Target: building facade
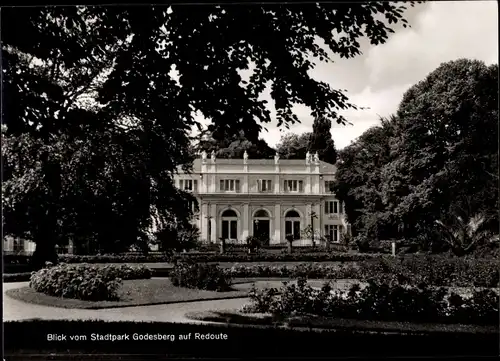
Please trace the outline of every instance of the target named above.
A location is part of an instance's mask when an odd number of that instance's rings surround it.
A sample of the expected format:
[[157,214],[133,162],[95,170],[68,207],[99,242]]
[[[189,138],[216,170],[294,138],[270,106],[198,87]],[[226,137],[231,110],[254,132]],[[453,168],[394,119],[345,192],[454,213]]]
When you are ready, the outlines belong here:
[[213,152],[209,158],[205,152],[193,163],[193,171],[189,173],[180,172],[175,177],[176,186],[195,195],[198,203],[198,209],[193,220],[200,230],[202,243],[218,243],[221,238],[230,243],[245,243],[247,236],[258,237],[271,245],[285,243],[287,235],[293,235],[295,244],[307,245],[312,243],[311,231],[314,230],[314,237],[318,243],[321,237],[329,237],[332,242],[339,242],[342,233],[349,229],[345,219],[342,205],[331,190],[332,183],[335,179],[336,166],[319,160],[317,155],[308,154],[304,160],[280,160],[278,156],[273,159],[250,159],[245,155],[243,159],[216,159]]
[[[350,229],[345,219],[342,205],[331,190],[332,183],[335,179],[335,166],[319,160],[317,155],[309,155],[303,160],[255,159],[216,159],[214,153],[208,159],[206,154],[202,154],[200,158],[195,159],[192,173],[185,173],[180,169],[174,178],[176,186],[195,195],[198,203],[198,209],[193,219],[201,234],[201,241],[205,243],[219,243],[221,238],[230,243],[245,243],[248,236],[256,236],[271,245],[285,243],[287,234],[294,237],[294,245],[312,245],[311,230],[318,245],[321,238],[328,238],[333,242],[340,242],[342,234]],[[4,253],[29,254],[35,250],[34,242],[5,237],[3,246]],[[73,245],[71,241],[68,247],[61,247],[57,253],[73,253]]]

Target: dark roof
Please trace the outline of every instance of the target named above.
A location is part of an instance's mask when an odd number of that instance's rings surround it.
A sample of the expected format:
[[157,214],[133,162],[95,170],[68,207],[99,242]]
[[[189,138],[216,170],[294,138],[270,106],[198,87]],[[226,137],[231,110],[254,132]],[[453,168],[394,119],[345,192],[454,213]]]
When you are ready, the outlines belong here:
[[[257,165],[274,166],[275,162],[274,159],[248,159],[248,165]],[[291,160],[283,159],[279,159],[280,166],[296,166],[305,165],[305,160],[297,159]],[[243,165],[243,159],[227,159],[220,158],[216,159],[216,164],[227,165]],[[320,173],[336,173],[336,166],[326,162],[320,160]],[[193,163],[193,173],[201,173],[201,158],[196,158]],[[211,161],[209,158],[207,161],[207,166]]]

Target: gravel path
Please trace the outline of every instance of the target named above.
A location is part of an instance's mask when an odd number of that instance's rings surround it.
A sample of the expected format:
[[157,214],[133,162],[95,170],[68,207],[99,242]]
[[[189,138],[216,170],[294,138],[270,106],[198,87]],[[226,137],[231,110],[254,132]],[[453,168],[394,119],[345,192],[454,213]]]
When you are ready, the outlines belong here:
[[28,282],[17,282],[15,283],[3,283],[3,318],[4,322],[31,319],[36,318],[48,320],[58,320],[63,319],[74,320],[81,319],[85,320],[94,319],[110,321],[148,321],[171,322],[202,322],[187,319],[184,315],[189,312],[200,311],[237,309],[249,301],[246,298],[210,301],[201,301],[186,303],[159,305],[133,307],[97,310],[71,309],[67,309],[30,304],[10,298],[4,292],[9,289],[19,288],[28,286]]

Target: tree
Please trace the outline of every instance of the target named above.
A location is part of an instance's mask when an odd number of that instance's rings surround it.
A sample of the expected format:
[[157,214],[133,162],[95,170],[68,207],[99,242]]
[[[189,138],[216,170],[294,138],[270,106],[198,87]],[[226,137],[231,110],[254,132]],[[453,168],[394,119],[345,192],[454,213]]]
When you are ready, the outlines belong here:
[[387,119],[381,119],[381,125],[368,129],[353,143],[340,151],[335,183],[333,189],[338,199],[344,203],[344,210],[348,221],[352,224],[354,235],[361,232],[373,239],[381,239],[394,237],[394,220],[391,214],[387,212],[381,193],[382,167],[392,159],[391,146],[392,135],[398,133],[398,119],[393,116]]
[[473,200],[468,204],[470,217],[480,213],[495,220],[489,224],[498,224],[498,181],[494,174],[498,174],[498,65],[487,66],[481,61],[462,59],[442,64],[422,81],[410,88],[405,94],[398,110],[400,132],[392,137],[395,145],[393,152],[399,155],[384,167],[383,193],[388,210],[396,215],[404,225],[406,234],[412,236],[423,233],[429,235],[435,228],[435,221],[448,216],[465,197]]
[[308,149],[313,154],[317,152],[320,160],[324,161],[331,164],[335,164],[337,156],[335,147],[334,142],[331,135],[331,129],[332,125],[330,119],[323,117],[319,117],[314,120],[313,125],[313,132],[312,132]]
[[[216,135],[243,132],[250,142],[256,141],[262,124],[270,122],[270,112],[259,97],[269,81],[280,127],[298,122],[291,106],[298,103],[310,107],[314,117],[324,116],[339,123],[347,122],[336,110],[355,107],[342,92],[310,77],[308,71],[319,61],[330,61],[327,52],[316,44],[315,37],[320,37],[333,53],[349,59],[359,54],[359,39],[365,35],[374,45],[384,43],[392,30],[381,17],[391,25],[400,21],[406,26],[402,15],[405,5],[382,2],[371,3],[251,6],[247,7],[201,5],[196,7],[177,5],[169,7],[86,7],[2,8],[3,116],[7,128],[4,134],[5,166],[3,189],[5,235],[29,235],[37,244],[35,253],[40,260],[55,258],[54,245],[73,231],[75,238],[95,237],[108,246],[122,239],[132,239],[151,225],[151,215],[156,213],[160,227],[172,220],[188,219],[188,207],[178,207],[187,196],[175,189],[171,176],[181,164],[188,170],[192,158],[188,134],[195,122],[194,113],[199,112],[212,121],[209,130]],[[238,72],[249,67],[251,62],[256,67],[246,83]],[[178,79],[171,77],[169,69],[178,72]]]
[[246,151],[249,157],[255,159],[266,159],[271,158],[275,155],[276,151],[267,144],[265,140],[259,139],[255,142],[251,142],[245,138],[243,131],[236,135],[229,135],[221,139],[216,139],[211,135],[202,135],[201,139],[198,140],[197,150],[198,152],[205,151],[209,154],[213,151],[215,151],[218,158],[243,158],[244,152]]
[[444,234],[443,238],[449,245],[454,254],[458,256],[462,256],[468,254],[477,247],[492,242],[498,241],[498,233],[496,236],[487,226],[487,219],[483,214],[478,214],[470,218],[465,219],[458,215],[453,215],[450,223],[446,224],[440,220],[436,220],[437,225],[440,227]]
[[282,136],[280,141],[277,145],[277,151],[281,159],[301,159],[305,160],[307,151],[308,153],[312,133],[307,132],[300,135],[289,133]]

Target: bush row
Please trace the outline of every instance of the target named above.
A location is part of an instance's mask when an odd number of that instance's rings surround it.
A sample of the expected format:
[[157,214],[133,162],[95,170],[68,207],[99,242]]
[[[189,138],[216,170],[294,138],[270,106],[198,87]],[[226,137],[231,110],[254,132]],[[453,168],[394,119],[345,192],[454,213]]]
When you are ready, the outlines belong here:
[[122,284],[122,280],[139,279],[146,279],[151,277],[151,271],[144,266],[133,266],[121,265],[120,267],[112,266],[99,267],[86,264],[76,265],[60,264],[53,266],[49,263],[47,267],[35,272],[31,276],[29,286],[38,292],[53,296],[93,301],[112,300],[118,299],[118,290]]
[[258,291],[254,288],[250,292],[250,297],[252,304],[244,308],[244,312],[257,312],[270,313],[281,319],[306,314],[338,318],[362,319],[376,321],[386,321],[428,323],[453,323],[487,325],[497,325],[500,299],[498,294],[492,290],[486,290],[474,291],[472,297],[463,297],[455,293],[449,293],[445,288],[434,288],[421,285],[417,287],[400,285],[394,282],[383,282],[373,279],[369,280],[368,286],[362,289],[356,284],[351,287],[349,291],[332,290],[331,286],[327,283],[319,290],[312,288],[302,277],[296,284],[284,284],[278,295],[278,290],[273,288]]
[[91,263],[136,263],[159,262],[174,262],[178,260],[189,259],[198,262],[277,262],[298,261],[309,262],[336,261],[341,262],[358,261],[373,258],[373,255],[330,252],[331,253],[324,252],[310,253],[300,252],[289,254],[276,254],[261,252],[255,254],[215,254],[193,253],[177,254],[173,256],[160,255],[146,256],[109,255],[95,256],[74,256],[70,255],[61,257],[60,260],[67,263],[80,263],[84,262]]
[[483,260],[428,257],[415,257],[398,259],[388,258],[380,258],[350,263],[344,263],[339,265],[303,264],[293,266],[239,265],[226,269],[227,274],[234,278],[255,277],[284,277],[297,278],[302,277],[314,279],[356,279],[365,281],[374,276],[388,280],[395,280],[401,284],[410,284],[417,285],[421,283],[438,286],[475,287],[499,287],[499,268],[496,260]]
[[174,286],[207,290],[216,291],[226,291],[230,289],[231,281],[230,275],[222,269],[213,264],[206,264],[190,262],[177,262],[171,273],[171,281]]
[[[158,263],[173,262],[188,258],[198,262],[278,262],[297,261],[310,262],[337,261],[341,262],[358,261],[372,258],[377,255],[369,254],[354,254],[338,252],[326,252],[319,250],[314,251],[305,247],[302,249],[298,249],[291,254],[262,251],[262,250],[254,254],[240,253],[233,251],[223,254],[219,254],[204,252],[181,253],[172,256],[164,254],[153,254],[149,255],[127,254],[91,255],[63,255],[59,256],[59,262],[65,263]],[[29,264],[29,256],[5,256],[4,263],[21,264]]]

